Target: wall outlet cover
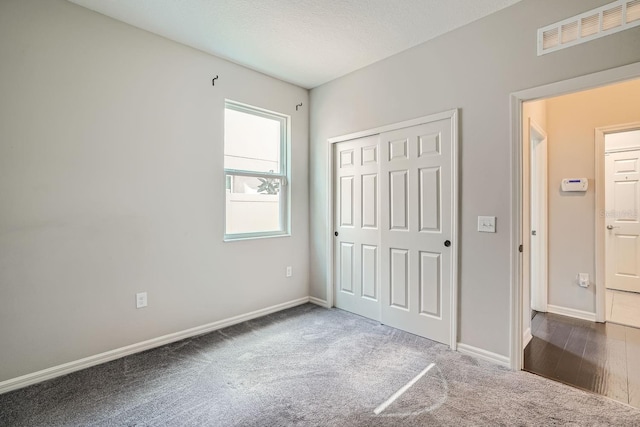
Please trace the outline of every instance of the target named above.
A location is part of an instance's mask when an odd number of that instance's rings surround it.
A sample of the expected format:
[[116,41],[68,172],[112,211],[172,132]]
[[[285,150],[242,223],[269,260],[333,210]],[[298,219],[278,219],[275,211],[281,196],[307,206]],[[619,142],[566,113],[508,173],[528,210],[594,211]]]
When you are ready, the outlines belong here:
[[142,308],[147,306],[147,292],[143,292],[139,293],[136,293],[136,308]]
[[589,282],[589,274],[587,273],[579,273],[578,276],[578,285],[584,288],[588,288],[590,283]]

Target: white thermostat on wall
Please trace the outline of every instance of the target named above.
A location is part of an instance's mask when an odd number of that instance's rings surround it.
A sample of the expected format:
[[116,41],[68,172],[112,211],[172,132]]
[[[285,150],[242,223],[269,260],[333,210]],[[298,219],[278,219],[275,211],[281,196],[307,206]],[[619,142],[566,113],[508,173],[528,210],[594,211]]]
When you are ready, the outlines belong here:
[[587,191],[588,187],[588,178],[566,178],[562,180],[561,187],[562,191],[569,192],[583,192]]

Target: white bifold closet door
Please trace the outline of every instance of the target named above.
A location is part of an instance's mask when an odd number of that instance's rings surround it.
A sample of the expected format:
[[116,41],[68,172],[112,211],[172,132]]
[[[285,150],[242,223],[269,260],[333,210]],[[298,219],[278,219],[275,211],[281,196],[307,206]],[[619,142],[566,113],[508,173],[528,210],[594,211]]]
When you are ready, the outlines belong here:
[[337,307],[380,321],[384,324],[450,345],[452,338],[453,257],[455,253],[453,233],[454,190],[453,186],[454,160],[452,118],[448,118],[428,123],[334,144],[334,222],[337,234],[334,241],[335,302]]

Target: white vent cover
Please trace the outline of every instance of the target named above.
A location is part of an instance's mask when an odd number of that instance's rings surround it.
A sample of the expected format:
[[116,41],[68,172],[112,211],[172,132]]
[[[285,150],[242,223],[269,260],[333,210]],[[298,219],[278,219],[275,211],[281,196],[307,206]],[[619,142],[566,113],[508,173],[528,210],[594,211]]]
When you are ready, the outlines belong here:
[[619,0],[609,4],[539,29],[537,38],[538,56],[582,43],[640,25],[640,0]]

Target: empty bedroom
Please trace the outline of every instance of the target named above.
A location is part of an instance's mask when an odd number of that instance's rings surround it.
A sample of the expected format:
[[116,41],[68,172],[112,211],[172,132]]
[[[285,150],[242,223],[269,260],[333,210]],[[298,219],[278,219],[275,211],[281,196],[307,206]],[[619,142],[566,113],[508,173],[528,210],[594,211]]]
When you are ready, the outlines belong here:
[[[525,346],[541,322],[531,323],[530,239],[525,186],[528,106],[541,100],[630,82],[640,78],[640,0],[347,0],[343,1],[289,0],[0,0],[0,426],[162,426],[639,425],[638,398],[619,399],[526,372]],[[549,303],[589,312],[587,328],[601,328],[606,286],[596,271],[587,288],[571,287],[572,297],[558,299],[551,285]],[[586,264],[568,264],[554,256],[549,265],[568,274]],[[639,112],[629,111],[623,121],[640,123]],[[579,253],[591,254],[597,242],[588,241]],[[574,250],[573,240],[550,246]],[[552,173],[548,192],[561,184]],[[568,135],[559,123],[552,135]],[[566,196],[562,203],[586,201]],[[593,226],[580,236],[590,240]]]

